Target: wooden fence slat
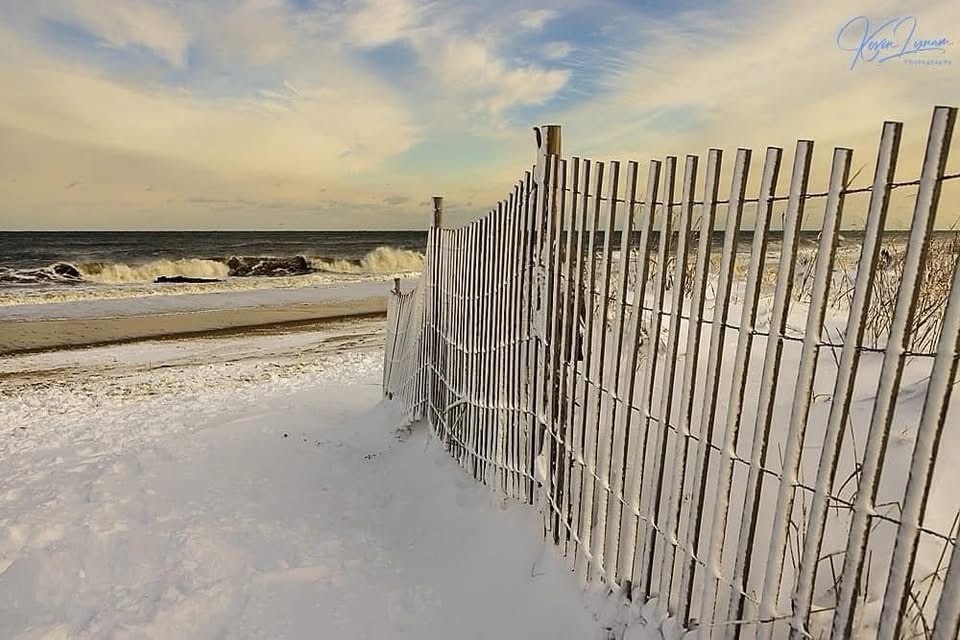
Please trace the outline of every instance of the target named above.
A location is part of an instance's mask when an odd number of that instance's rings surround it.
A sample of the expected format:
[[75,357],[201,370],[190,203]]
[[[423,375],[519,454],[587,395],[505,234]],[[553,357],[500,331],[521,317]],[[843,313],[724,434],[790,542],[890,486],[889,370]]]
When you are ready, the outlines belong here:
[[525,175],[526,195],[524,199],[524,287],[524,314],[523,323],[526,341],[526,350],[524,364],[524,371],[525,406],[528,413],[523,431],[525,464],[529,476],[528,483],[528,503],[534,504],[536,482],[534,473],[536,457],[538,453],[537,431],[538,427],[536,396],[537,377],[536,372],[536,354],[535,337],[533,333],[535,284],[534,275],[535,238],[534,229],[536,222],[534,208],[536,195],[532,173],[528,171]]
[[507,417],[505,392],[507,370],[505,350],[506,346],[505,333],[507,316],[505,304],[508,299],[508,288],[505,280],[508,233],[507,228],[510,202],[507,198],[498,212],[497,261],[495,266],[496,328],[494,346],[496,383],[494,401],[496,408],[496,424],[498,443],[497,461],[499,473],[497,488],[503,495],[507,495],[509,463],[507,452],[507,432],[506,425]]
[[441,311],[445,302],[445,293],[443,289],[443,265],[447,264],[444,248],[444,234],[442,228],[437,228],[433,232],[434,236],[436,264],[431,270],[431,285],[434,289],[431,317],[433,348],[429,364],[432,379],[435,385],[431,405],[431,412],[437,433],[443,434],[445,445],[449,449],[449,434],[444,425],[440,411],[441,396],[444,392],[445,385],[439,377],[439,369],[441,362],[443,346],[442,325],[446,317]]
[[463,358],[465,365],[451,372],[455,386],[447,401],[447,409],[462,399],[468,401],[466,405],[455,405],[456,412],[447,418],[457,426],[456,432],[461,440],[460,464],[466,468],[472,477],[476,479],[479,463],[477,456],[477,439],[484,408],[476,401],[480,387],[480,336],[484,326],[471,314],[476,305],[474,298],[480,289],[480,233],[483,223],[482,219],[465,228],[458,229],[455,235],[455,253],[451,256],[450,265],[467,264],[466,274],[461,270],[452,268],[450,277],[453,283],[454,304],[457,311],[455,318],[455,338],[458,348],[458,357]]
[[[469,335],[469,345],[464,347],[466,357],[470,359],[472,372],[469,381],[463,378],[458,380],[460,396],[469,401],[466,409],[468,413],[459,410],[456,415],[462,425],[459,431],[463,436],[464,441],[463,462],[474,479],[478,479],[480,468],[479,452],[480,438],[485,411],[481,395],[483,387],[482,373],[483,369],[482,342],[485,328],[483,318],[478,314],[479,300],[483,293],[483,248],[486,217],[479,220],[458,238],[457,251],[450,265],[468,264],[469,281],[461,270],[452,269],[452,278],[456,284],[457,323],[461,336]],[[450,401],[455,402],[459,399],[451,396]]]
[[495,239],[495,223],[496,207],[484,217],[484,226],[481,237],[482,249],[480,256],[482,264],[481,269],[482,284],[478,291],[479,296],[476,302],[476,317],[480,319],[481,331],[480,355],[481,363],[481,373],[480,378],[481,390],[479,400],[482,407],[482,417],[478,426],[478,462],[479,466],[477,479],[485,485],[491,485],[491,474],[492,446],[495,441],[494,424],[491,398],[492,394],[492,368],[491,337],[493,324],[492,311],[493,288],[492,277],[492,268]]
[[477,363],[477,390],[475,398],[478,409],[478,416],[473,425],[472,446],[474,453],[474,479],[482,483],[487,484],[486,476],[488,453],[487,447],[490,429],[489,390],[489,350],[488,346],[490,322],[489,315],[489,271],[491,252],[491,211],[480,220],[477,230],[477,286],[463,293],[470,298],[469,311],[464,321],[468,319],[477,325],[476,359]]
[[446,388],[446,384],[440,378],[440,373],[445,345],[445,341],[442,331],[448,315],[440,312],[446,306],[446,293],[444,289],[444,272],[441,267],[447,263],[445,233],[443,229],[437,228],[435,232],[436,253],[438,264],[433,272],[434,300],[434,309],[432,320],[435,347],[429,364],[432,377],[435,381],[434,396],[432,400],[432,414],[434,418],[437,432],[444,434],[446,448],[450,447],[450,434],[445,423],[441,408]]
[[493,332],[493,270],[496,230],[496,208],[484,218],[485,223],[482,237],[483,249],[481,254],[483,283],[480,289],[482,297],[478,300],[477,315],[480,319],[482,328],[481,351],[482,366],[481,373],[481,401],[484,407],[483,416],[479,426],[479,436],[482,459],[479,480],[488,485],[492,483],[492,468],[489,462],[493,460],[494,445],[496,441],[495,426],[495,412],[492,408],[493,370],[492,336]]
[[[457,423],[451,423],[448,411],[451,401],[451,383],[454,379],[448,366],[458,361],[462,367],[467,365],[461,360],[457,360],[457,355],[451,352],[458,346],[459,337],[456,332],[456,320],[458,316],[456,305],[458,301],[453,296],[454,291],[451,270],[447,268],[440,274],[441,300],[439,311],[440,319],[438,330],[440,345],[438,352],[437,373],[442,385],[438,398],[437,407],[438,418],[447,434],[447,445],[457,462],[462,464],[460,444],[462,440]],[[440,229],[440,242],[445,267],[453,262],[454,241],[455,237],[454,231],[450,229]],[[444,312],[445,308],[451,312]]]
[[[462,407],[454,404],[461,398],[474,398],[475,388],[470,384],[475,384],[476,377],[472,375],[469,383],[459,372],[467,367],[473,370],[476,366],[476,359],[473,352],[465,344],[468,332],[472,339],[479,327],[474,324],[468,325],[465,320],[468,301],[463,295],[466,288],[463,272],[450,268],[447,277],[448,297],[455,314],[451,316],[447,332],[451,344],[447,347],[448,358],[451,363],[470,362],[464,367],[444,367],[443,375],[448,379],[447,390],[443,404],[443,410],[448,426],[458,438],[459,463],[472,471],[471,442],[472,425],[476,424],[476,415],[477,409],[474,403],[468,403]],[[448,231],[449,239],[448,261],[450,266],[463,262],[464,249],[476,228],[476,224],[471,228]],[[473,273],[472,267],[468,273]]]
[[[450,421],[449,410],[452,392],[456,387],[451,387],[451,383],[459,385],[458,371],[447,368],[459,363],[458,369],[463,369],[469,365],[462,351],[457,351],[462,345],[463,336],[460,334],[459,309],[460,300],[453,295],[458,291],[453,280],[454,272],[446,267],[441,277],[442,299],[440,311],[442,320],[439,330],[441,341],[438,366],[438,377],[442,375],[442,390],[438,399],[438,413],[448,435],[448,444],[451,448],[451,452],[459,464],[463,464],[462,433],[460,426],[463,422]],[[455,262],[455,241],[457,236],[452,229],[442,229],[441,234],[442,249],[444,256],[444,264],[448,267]],[[444,308],[451,311],[444,314]]]
[[511,416],[510,432],[511,436],[511,452],[513,472],[513,486],[512,497],[520,500],[525,494],[525,486],[522,474],[523,469],[520,445],[520,433],[523,423],[523,415],[520,411],[522,405],[521,373],[522,354],[521,299],[522,250],[521,233],[522,228],[521,215],[521,203],[524,195],[522,182],[516,184],[513,191],[514,199],[512,210],[510,267],[511,271],[510,296],[510,315],[509,319],[511,346],[510,390]]
[[505,199],[501,203],[497,211],[495,223],[496,230],[493,268],[492,305],[493,329],[491,338],[492,372],[492,387],[493,420],[495,439],[495,467],[494,490],[500,492],[505,491],[507,465],[505,454],[506,435],[503,426],[503,375],[502,371],[503,357],[503,315],[504,287],[502,269],[503,255],[505,251],[504,240],[506,234],[505,219],[509,201]]

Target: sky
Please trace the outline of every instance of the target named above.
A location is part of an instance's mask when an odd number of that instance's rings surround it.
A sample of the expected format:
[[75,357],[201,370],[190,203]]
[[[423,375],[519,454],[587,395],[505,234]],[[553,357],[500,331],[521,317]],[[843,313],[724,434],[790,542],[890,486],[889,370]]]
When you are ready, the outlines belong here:
[[[480,215],[505,196],[535,159],[534,124],[561,124],[564,156],[640,161],[642,174],[649,159],[722,149],[729,165],[738,147],[754,148],[754,183],[766,145],[783,146],[787,176],[797,138],[816,140],[812,187],[825,185],[833,146],[853,147],[857,186],[870,183],[882,121],[897,120],[905,124],[898,178],[917,178],[933,105],[960,105],[960,2],[915,2],[571,0],[0,0],[0,229],[423,229],[429,221],[431,195],[444,195],[447,224],[458,224]],[[951,182],[937,223],[947,227],[960,219],[960,181]],[[856,55],[866,33],[878,30],[874,43],[886,38],[895,46]],[[938,49],[879,61],[880,57],[919,42]],[[892,211],[894,225],[908,225],[910,207],[904,199]],[[959,142],[949,169],[960,168]]]

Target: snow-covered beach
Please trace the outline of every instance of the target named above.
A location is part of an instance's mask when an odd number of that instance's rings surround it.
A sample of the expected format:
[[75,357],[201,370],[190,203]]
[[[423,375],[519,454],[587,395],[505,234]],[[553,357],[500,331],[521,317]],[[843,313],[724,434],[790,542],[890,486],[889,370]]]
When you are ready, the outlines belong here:
[[[576,581],[543,538],[534,512],[505,504],[467,478],[423,430],[397,430],[389,408],[379,403],[383,320],[350,318],[288,331],[274,324],[238,334],[149,341],[0,357],[0,638],[595,638],[600,628],[585,606]],[[96,301],[97,309],[80,304],[6,307],[8,327],[58,319],[77,322],[103,316],[104,306],[123,302]],[[169,317],[201,314],[188,296],[152,301]],[[277,292],[245,295],[284,296]]]

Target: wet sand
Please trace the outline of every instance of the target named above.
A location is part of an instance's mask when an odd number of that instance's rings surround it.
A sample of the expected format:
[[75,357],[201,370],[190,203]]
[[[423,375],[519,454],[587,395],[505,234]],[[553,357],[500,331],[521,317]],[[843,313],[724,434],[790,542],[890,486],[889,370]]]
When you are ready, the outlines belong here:
[[126,342],[149,339],[200,337],[218,334],[294,330],[313,327],[322,322],[353,317],[380,316],[386,314],[386,297],[382,295],[350,299],[335,299],[289,304],[135,315],[116,317],[91,317],[64,319],[6,320],[0,321],[0,355]]

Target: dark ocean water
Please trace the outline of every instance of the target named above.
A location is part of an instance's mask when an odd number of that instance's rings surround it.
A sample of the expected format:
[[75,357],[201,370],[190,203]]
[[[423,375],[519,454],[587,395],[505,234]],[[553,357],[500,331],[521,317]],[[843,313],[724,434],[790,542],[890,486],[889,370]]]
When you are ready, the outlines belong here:
[[404,252],[422,253],[426,243],[426,232],[351,231],[196,231],[132,232],[0,232],[0,285],[27,286],[87,280],[92,274],[99,281],[113,277],[117,282],[144,281],[155,275],[187,275],[198,277],[297,275],[323,270],[342,271],[355,267],[357,272],[387,270],[397,266],[390,261],[409,262],[412,257]]
[[304,256],[316,258],[359,260],[378,247],[423,251],[426,241],[426,232],[337,231],[190,231],[149,232],[132,231],[128,232],[0,232],[0,267],[19,269],[44,267],[59,262],[78,263],[114,263],[141,264],[155,260],[220,259],[236,256]]

